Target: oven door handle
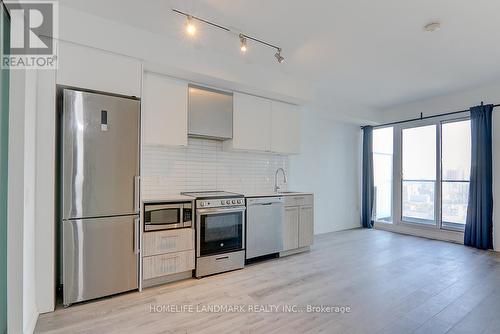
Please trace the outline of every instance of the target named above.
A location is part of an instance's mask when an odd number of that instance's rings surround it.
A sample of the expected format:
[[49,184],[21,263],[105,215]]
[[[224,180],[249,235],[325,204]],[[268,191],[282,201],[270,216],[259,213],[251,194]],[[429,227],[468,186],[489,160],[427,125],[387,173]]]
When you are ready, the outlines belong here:
[[199,209],[196,210],[197,214],[202,215],[207,215],[224,213],[243,212],[247,209],[245,207],[241,207],[239,208],[227,208],[229,209],[222,208],[224,209],[219,208],[215,208]]

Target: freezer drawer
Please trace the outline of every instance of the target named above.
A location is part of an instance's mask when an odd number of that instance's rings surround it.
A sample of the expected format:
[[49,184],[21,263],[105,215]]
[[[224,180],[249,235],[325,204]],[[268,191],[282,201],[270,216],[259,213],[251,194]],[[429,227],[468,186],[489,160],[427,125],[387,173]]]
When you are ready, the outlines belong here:
[[136,238],[139,229],[138,216],[121,216],[104,218],[63,221],[63,303],[67,305],[77,302],[101,297],[138,288],[138,238]]

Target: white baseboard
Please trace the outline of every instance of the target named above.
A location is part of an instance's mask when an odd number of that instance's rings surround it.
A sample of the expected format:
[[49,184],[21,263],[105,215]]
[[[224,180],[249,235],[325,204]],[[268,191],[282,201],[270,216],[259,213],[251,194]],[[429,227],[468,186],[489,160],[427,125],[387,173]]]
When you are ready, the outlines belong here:
[[373,228],[377,229],[399,233],[404,234],[431,239],[452,242],[460,244],[463,244],[463,240],[464,236],[463,232],[444,230],[438,229],[422,228],[404,225],[399,224],[379,223],[375,223]]

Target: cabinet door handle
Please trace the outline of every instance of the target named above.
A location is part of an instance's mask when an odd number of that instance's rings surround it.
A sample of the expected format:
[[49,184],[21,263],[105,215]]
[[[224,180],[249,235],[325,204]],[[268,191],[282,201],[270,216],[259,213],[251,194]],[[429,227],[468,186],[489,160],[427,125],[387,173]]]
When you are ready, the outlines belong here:
[[140,210],[140,176],[134,176],[134,208],[136,213],[138,213]]
[[135,254],[139,254],[139,237],[140,233],[139,230],[139,226],[140,218],[138,217],[134,219],[134,252]]

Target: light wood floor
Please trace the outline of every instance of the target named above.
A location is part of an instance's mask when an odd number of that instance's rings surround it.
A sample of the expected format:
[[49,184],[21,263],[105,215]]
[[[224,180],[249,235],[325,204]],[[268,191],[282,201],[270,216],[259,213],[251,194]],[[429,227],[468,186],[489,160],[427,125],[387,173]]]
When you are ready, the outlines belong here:
[[[358,229],[322,235],[316,238],[314,246],[310,252],[248,266],[244,269],[198,280],[192,279],[146,290],[142,293],[134,292],[94,302],[77,305],[40,316],[36,329],[39,333],[283,333],[500,333],[500,257],[498,253],[481,251],[454,244],[400,235],[382,231]],[[350,313],[165,313],[150,313],[150,305],[192,305],[248,305],[261,304],[300,305],[345,305],[351,308]]]

